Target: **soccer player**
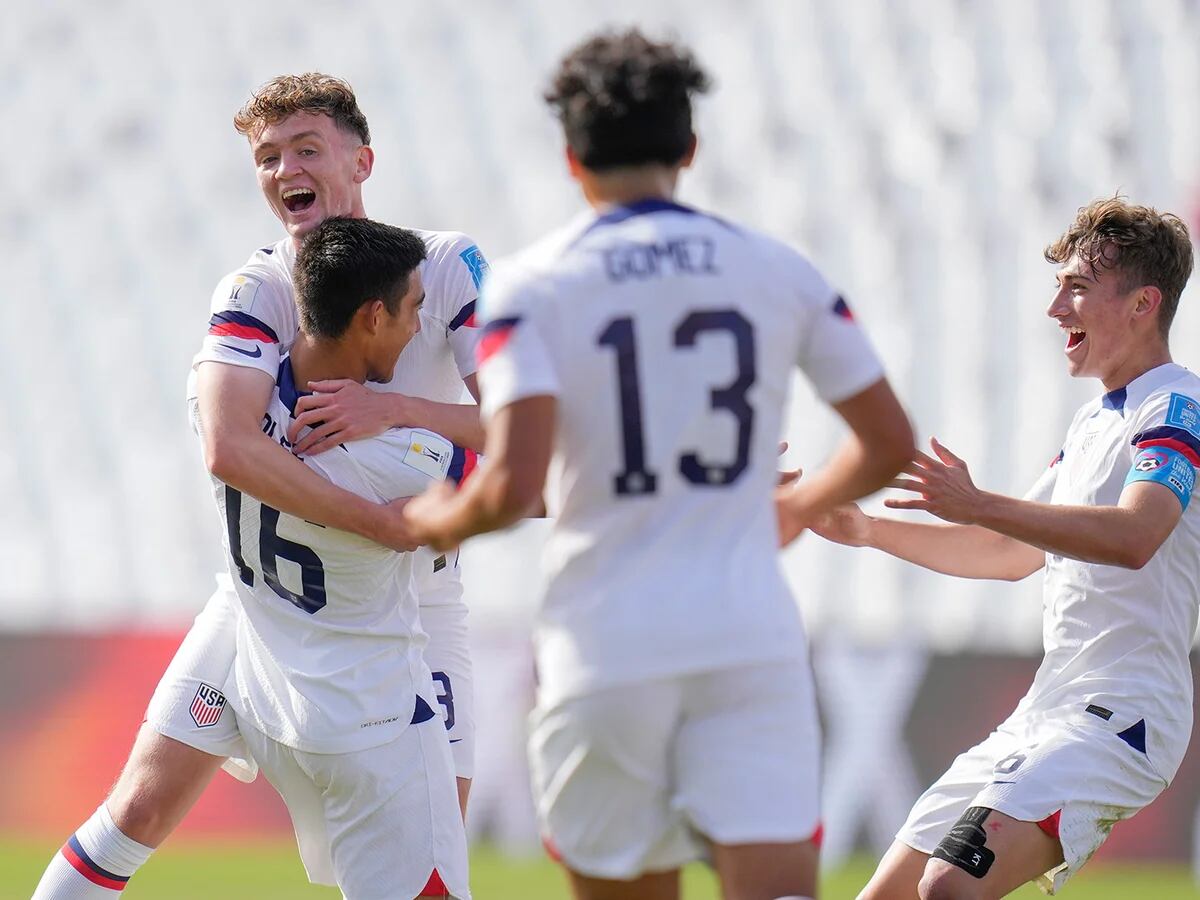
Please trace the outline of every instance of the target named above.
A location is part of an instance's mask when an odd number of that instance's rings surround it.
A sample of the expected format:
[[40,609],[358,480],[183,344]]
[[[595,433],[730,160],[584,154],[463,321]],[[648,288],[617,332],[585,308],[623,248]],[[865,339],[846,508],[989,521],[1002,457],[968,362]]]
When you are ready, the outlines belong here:
[[1171,361],[1167,335],[1193,266],[1187,227],[1176,217],[1114,198],[1092,202],[1045,254],[1058,265],[1057,290],[1047,311],[1062,330],[1069,375],[1099,379],[1106,393],[1080,407],[1051,465],[1023,500],[977,489],[964,462],[935,440],[897,484],[920,498],[886,501],[891,508],[926,510],[952,524],[935,525],[868,517],[851,504],[815,526],[821,534],[843,544],[874,547],[939,572],[963,577],[1019,580],[1044,567],[1044,659],[1026,696],[986,740],[962,754],[916,804],[862,895],[863,900],[1000,897],[1033,879],[1052,892],[1089,859],[1114,825],[1150,803],[1170,782],[1184,755],[1192,721],[1192,683],[1188,658],[1200,601],[1200,507],[1191,507],[1200,457],[1200,378]]
[[[422,658],[424,643],[413,584],[414,553],[397,553],[358,536],[280,513],[214,477],[215,498],[227,527],[225,543],[240,604],[236,659],[225,690],[249,749],[288,805],[310,880],[339,886],[347,900],[414,898],[436,871],[452,897],[468,897],[466,841],[444,727],[435,717],[433,679]],[[383,382],[392,379],[398,354],[420,329],[419,308],[425,296],[417,266],[425,257],[425,242],[412,232],[361,219],[332,218],[307,235],[295,261],[296,297],[302,331],[281,366],[262,429],[286,449],[304,384],[329,378]],[[450,472],[455,446],[432,432],[399,427],[367,440],[345,442],[304,460],[309,467],[343,488],[380,503],[412,495]]]
[[815,895],[819,738],[804,632],[778,562],[775,456],[789,377],[797,364],[853,432],[829,466],[787,494],[780,512],[787,538],[826,506],[882,488],[912,456],[912,432],[871,348],[842,300],[805,258],[775,240],[673,201],[677,180],[695,154],[690,98],[707,87],[707,77],[686,49],[630,32],[595,36],[564,57],[547,97],[565,129],[567,162],[593,212],[522,253],[485,287],[480,371],[489,460],[455,498],[437,489],[413,500],[405,511],[415,535],[441,549],[516,520],[538,502],[549,466],[548,505],[555,520],[546,553],[549,581],[537,628],[539,692],[530,745],[537,804],[545,838],[565,862],[576,898],[676,898],[680,865],[710,851],[727,897],[751,900]]
[[[220,480],[288,515],[354,533],[397,550],[415,548],[396,505],[378,504],[323,479],[260,430],[281,360],[299,327],[292,292],[292,266],[299,241],[326,218],[337,215],[365,217],[362,188],[374,165],[368,125],[348,84],[324,74],[277,77],[263,86],[234,118],[235,127],[248,138],[261,191],[288,234],[279,242],[256,251],[246,264],[223,279],[214,291],[210,324],[188,393],[198,396],[208,468]],[[236,604],[233,584],[222,574],[215,593],[196,620],[156,690],[124,770],[106,801],[52,860],[38,888],[37,900],[112,897],[183,818],[228,756],[230,771],[248,781],[256,770],[226,706],[222,685],[233,661]],[[464,384],[476,397],[474,305],[487,262],[464,234],[420,231],[428,253],[420,269],[426,293],[422,329],[399,359],[394,379],[371,390],[346,380],[323,381],[311,386],[323,392],[301,398],[292,436],[297,451],[309,453],[398,426],[423,425],[468,448],[483,441],[476,406],[456,404]],[[473,720],[465,606],[456,554],[436,554],[416,551],[417,587],[422,606],[422,625],[431,637],[425,653],[439,687],[438,699],[449,731],[464,810],[473,759]],[[454,464],[469,470],[475,455],[465,452]],[[301,437],[299,428],[318,426]]]

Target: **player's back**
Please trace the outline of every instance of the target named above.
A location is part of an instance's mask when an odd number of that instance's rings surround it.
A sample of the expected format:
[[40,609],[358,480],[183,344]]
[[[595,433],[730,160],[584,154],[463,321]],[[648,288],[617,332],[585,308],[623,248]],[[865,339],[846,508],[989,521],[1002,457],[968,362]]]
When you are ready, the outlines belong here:
[[[413,555],[397,553],[352,534],[328,528],[284,514],[214,479],[214,492],[226,526],[225,543],[241,605],[236,663],[226,692],[239,716],[278,742],[314,753],[349,752],[391,741],[413,718],[418,696],[433,697],[431,678],[421,656],[424,643],[413,586]],[[341,487],[378,502],[419,494],[432,480],[444,478],[453,456],[453,445],[436,435],[415,429],[392,429],[377,438],[343,444],[304,462]],[[280,368],[276,392],[264,417],[263,432],[285,446],[298,395],[287,357]]]
[[[877,362],[839,299],[802,256],[773,240],[676,204],[654,200],[620,208],[554,236],[497,271],[485,297],[486,327],[482,355],[510,342],[513,355],[537,354],[558,398],[558,431],[547,491],[555,526],[547,548],[550,583],[541,619],[542,664],[562,668],[555,684],[565,692],[604,684],[796,655],[803,640],[797,612],[777,562],[777,531],[771,499],[783,410],[792,368],[800,363],[826,400],[843,400],[882,377]],[[497,352],[490,383],[506,379],[504,353]]]

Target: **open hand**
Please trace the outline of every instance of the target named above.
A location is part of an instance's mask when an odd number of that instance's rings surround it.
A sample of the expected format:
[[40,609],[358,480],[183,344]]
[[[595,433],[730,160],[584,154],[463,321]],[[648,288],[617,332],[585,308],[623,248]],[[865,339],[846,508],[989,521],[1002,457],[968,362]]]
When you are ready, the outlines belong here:
[[931,438],[930,445],[937,458],[918,451],[916,459],[903,470],[907,478],[897,478],[888,486],[920,494],[919,499],[886,499],[885,504],[888,508],[925,510],[946,521],[961,524],[973,524],[983,493],[973,483],[966,463],[938,442],[936,438]]
[[[350,379],[338,379],[325,381],[310,382],[309,386],[315,393],[298,398],[296,405],[296,417],[289,429],[288,438],[293,444],[293,452],[299,455],[316,455],[341,443],[372,437],[380,434],[393,424],[390,420],[391,398]],[[312,428],[301,440],[296,439],[305,426]]]

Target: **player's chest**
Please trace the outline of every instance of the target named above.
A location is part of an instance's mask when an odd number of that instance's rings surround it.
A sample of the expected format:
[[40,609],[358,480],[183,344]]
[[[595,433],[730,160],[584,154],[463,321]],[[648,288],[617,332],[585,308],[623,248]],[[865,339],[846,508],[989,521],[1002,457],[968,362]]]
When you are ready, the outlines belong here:
[[1127,473],[1129,457],[1126,447],[1128,440],[1128,429],[1123,418],[1115,411],[1104,410],[1081,423],[1068,434],[1064,447],[1054,495],[1055,502],[1077,504],[1112,504],[1118,500]]
[[447,342],[445,326],[435,321],[423,320],[421,329],[400,354],[391,380],[385,383],[371,385],[374,389],[407,394],[441,402],[454,402],[459,399],[463,386],[452,352]]

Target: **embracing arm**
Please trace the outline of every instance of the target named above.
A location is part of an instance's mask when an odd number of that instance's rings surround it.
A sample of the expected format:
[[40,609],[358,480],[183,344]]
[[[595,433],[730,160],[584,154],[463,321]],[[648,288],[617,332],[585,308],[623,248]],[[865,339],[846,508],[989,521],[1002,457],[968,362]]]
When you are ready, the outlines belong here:
[[[297,453],[306,454],[322,452],[339,443],[375,436],[392,427],[416,427],[435,432],[463,447],[478,451],[483,449],[485,437],[477,405],[438,402],[394,392],[373,391],[354,380],[337,379],[310,383],[313,394],[300,397],[297,403],[297,416],[288,432]],[[479,395],[476,378],[474,373],[463,380],[476,403]],[[300,439],[299,432],[307,426],[312,429]]]
[[210,473],[230,486],[288,514],[327,526],[355,533],[396,550],[411,550],[416,546],[407,535],[399,509],[377,504],[344,490],[322,478],[262,431],[262,420],[274,387],[270,377],[257,369],[206,361],[197,371],[199,413],[205,460]]

